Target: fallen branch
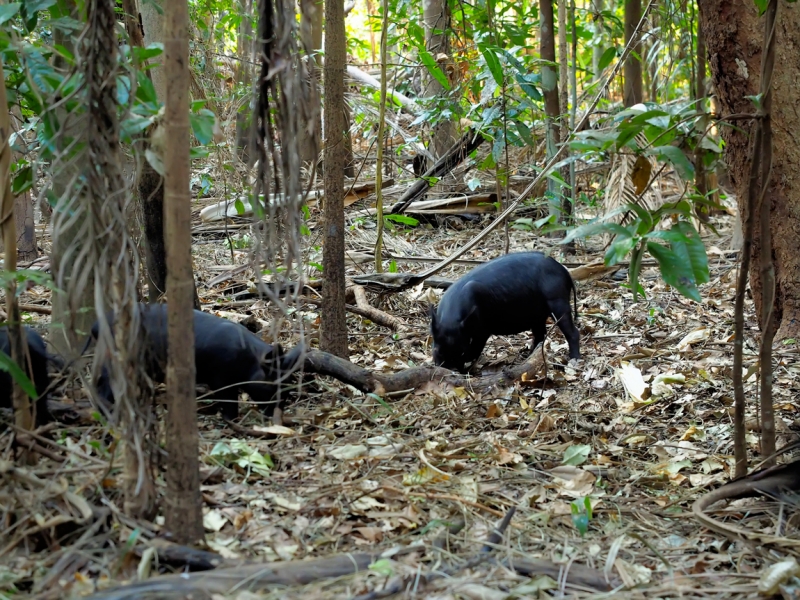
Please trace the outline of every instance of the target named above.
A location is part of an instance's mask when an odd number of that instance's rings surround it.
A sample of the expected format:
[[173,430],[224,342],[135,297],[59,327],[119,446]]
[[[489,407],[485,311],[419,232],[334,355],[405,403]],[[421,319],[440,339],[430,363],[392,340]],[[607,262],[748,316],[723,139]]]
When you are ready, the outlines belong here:
[[375,373],[354,364],[346,360],[324,352],[313,350],[306,354],[303,368],[307,372],[330,376],[365,393],[372,393],[382,396],[402,390],[418,389],[430,381],[434,381],[455,387],[467,387],[472,390],[479,391],[485,390],[498,386],[509,385],[516,381],[533,379],[544,366],[543,347],[539,345],[532,355],[523,363],[483,377],[472,377],[456,373],[440,367],[413,367],[396,373],[386,374]]
[[376,590],[369,593],[356,596],[354,600],[375,600],[395,595],[412,586],[418,591],[426,584],[439,579],[452,576],[456,574],[476,567],[490,559],[492,552],[501,541],[505,532],[508,527],[515,512],[516,508],[512,506],[505,515],[497,526],[489,535],[484,545],[476,556],[460,564],[438,569],[424,574],[416,573],[410,576],[398,578],[392,584],[380,590]]
[[520,574],[530,577],[545,575],[550,577],[555,581],[564,580],[566,584],[603,591],[610,591],[622,583],[616,580],[607,581],[602,571],[584,565],[576,564],[567,565],[555,563],[544,559],[528,559],[510,558],[502,561],[499,564]]
[[431,186],[430,178],[438,178],[448,173],[465,159],[474,151],[484,143],[485,139],[481,134],[468,130],[438,161],[415,182],[391,208],[388,214],[398,214],[404,212],[410,204],[425,194]]
[[[387,97],[396,100],[405,111],[409,114],[416,117],[420,111],[419,105],[412,99],[392,89],[387,89]],[[347,65],[346,72],[347,76],[357,82],[367,85],[379,90],[381,86],[379,81],[370,75],[352,65]]]
[[761,544],[770,543],[785,547],[800,548],[800,540],[764,534],[714,520],[705,512],[707,508],[719,501],[755,497],[761,495],[781,500],[788,492],[800,492],[800,461],[793,462],[768,468],[729,482],[698,499],[692,506],[692,513],[700,523],[713,531],[734,539],[754,542]]
[[[354,277],[353,282],[377,293],[399,292],[419,283],[420,276],[407,273],[373,273]],[[625,265],[619,264],[608,267],[604,265],[602,259],[588,264],[568,269],[574,281],[581,281],[595,278],[615,272]],[[427,287],[446,289],[455,282],[451,280],[439,277],[432,276],[423,280]]]
[[172,598],[176,600],[185,598],[192,594],[202,592],[206,595],[219,594],[226,594],[234,590],[238,593],[245,591],[254,592],[278,585],[304,585],[320,580],[345,576],[365,570],[377,557],[371,554],[360,553],[335,556],[330,558],[294,561],[266,564],[253,564],[196,573],[185,573],[163,576],[102,592],[88,597],[93,600],[130,600],[144,598],[150,594],[163,600]]
[[[396,331],[405,331],[409,329],[407,325],[400,319],[376,308],[371,306],[368,301],[364,287],[358,285],[354,285],[346,291],[352,291],[360,315],[365,317],[377,324],[382,325]],[[348,306],[348,311],[353,312],[353,306]]]

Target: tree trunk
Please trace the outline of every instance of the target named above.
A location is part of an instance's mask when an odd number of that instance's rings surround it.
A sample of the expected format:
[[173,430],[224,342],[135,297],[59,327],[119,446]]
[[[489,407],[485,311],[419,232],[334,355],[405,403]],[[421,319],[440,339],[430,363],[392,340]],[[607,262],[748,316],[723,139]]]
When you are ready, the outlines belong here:
[[[449,34],[451,17],[448,0],[423,0],[423,24],[425,32],[426,47],[436,61],[442,72],[447,75],[450,70],[447,66],[451,63]],[[458,137],[455,124],[452,120],[442,120],[434,127],[431,141],[430,150],[434,157],[434,162],[443,156],[456,141]],[[424,88],[423,94],[427,97],[447,98],[447,91],[427,70],[423,68]]]
[[[624,65],[624,106],[628,107],[643,102],[642,60],[641,56],[642,50],[641,37],[639,37],[633,47]],[[625,4],[624,13],[625,43],[629,42],[641,18],[642,11],[641,6],[641,0],[626,0]]]
[[[58,354],[70,356],[81,347],[95,320],[93,289],[93,280],[87,281],[80,295],[73,291],[71,303],[66,292],[74,283],[71,279],[76,262],[74,253],[68,252],[81,225],[65,226],[69,219],[69,212],[65,202],[73,196],[72,182],[77,174],[78,166],[73,163],[68,167],[61,167],[52,174],[52,187],[56,202],[53,211],[53,232],[50,258],[56,286],[51,297],[52,309],[50,342]],[[54,42],[75,54],[74,39],[61,29],[57,27],[54,31]],[[62,0],[59,4],[60,9],[73,19],[80,20],[74,0]],[[76,131],[75,120],[70,120],[58,141],[78,138],[80,133]],[[54,66],[65,74],[67,69],[66,61],[58,53],[54,59]],[[63,122],[67,115],[66,111],[59,109],[57,115],[58,121]]]
[[594,35],[595,37],[592,55],[592,81],[596,82],[600,81],[601,77],[599,66],[604,50],[602,43],[598,43],[603,39],[604,24],[601,14],[604,9],[604,0],[592,0],[592,8],[594,23]]
[[[15,202],[11,190],[11,152],[10,139],[12,132],[10,116],[8,110],[3,64],[0,58],[0,191],[0,227],[5,255],[4,270],[11,273],[16,272],[17,242],[16,221],[14,212]],[[25,353],[26,343],[20,319],[19,309],[16,297],[17,281],[11,276],[4,287],[6,301],[7,323],[11,359],[20,367],[26,364]],[[29,431],[33,429],[35,421],[32,409],[35,405],[14,378],[12,378],[12,404],[14,408],[15,424],[21,431]],[[26,464],[32,457],[23,451],[21,461]]]
[[236,81],[237,87],[247,86],[247,102],[242,103],[236,115],[236,148],[240,159],[246,164],[250,164],[250,138],[252,115],[250,99],[252,95],[249,90],[252,80],[253,43],[252,24],[253,4],[251,0],[239,0],[239,6],[241,18],[238,35],[237,46],[238,66],[236,70]]
[[[144,159],[138,183],[138,190],[141,203],[146,244],[146,272],[150,302],[158,302],[165,292],[167,285],[167,266],[166,247],[164,237],[164,186],[163,177]],[[151,1],[141,5],[141,20],[145,44],[164,42],[164,17]],[[157,96],[161,102],[165,100],[167,87],[167,78],[163,66],[148,69]],[[194,305],[197,310],[201,308],[196,288],[194,294]],[[158,62],[163,64],[164,58],[163,53]],[[162,157],[166,166],[167,157]]]
[[[321,55],[322,47],[322,26],[323,8],[322,3],[314,0],[302,0],[301,4],[302,12],[301,18],[302,32],[302,40],[306,50],[309,54],[313,54],[313,59],[308,62],[309,80],[305,83],[309,86],[316,86],[319,90],[320,76],[322,65]],[[322,128],[321,111],[317,110],[315,113],[316,117],[313,123],[307,123],[304,129],[300,151],[302,163],[307,166],[316,166],[319,160],[318,145],[318,135]],[[317,93],[312,97],[319,98],[319,94]]]
[[[776,55],[772,83],[773,95],[771,116],[773,141],[772,176],[765,198],[771,202],[772,252],[776,282],[774,313],[778,339],[800,338],[800,254],[797,250],[800,227],[800,181],[795,175],[800,169],[800,148],[796,142],[797,102],[797,82],[800,77],[800,63],[797,59],[796,33],[800,28],[800,13],[794,6],[781,3],[776,24]],[[756,6],[747,0],[699,0],[699,6],[713,83],[724,116],[736,113],[754,113],[755,109],[749,97],[758,94],[762,56],[763,24],[758,15]],[[738,201],[740,215],[744,217],[749,168],[750,141],[742,122],[742,129],[730,127],[721,128],[726,145],[725,158]],[[762,288],[759,271],[760,235],[756,226],[751,255],[750,284],[758,316],[762,314],[761,306]]]
[[[697,49],[694,93],[697,109],[701,115],[697,122],[697,128],[701,131],[706,131],[708,120],[705,111],[706,87],[706,72],[707,68],[705,40],[702,29],[698,23],[697,34]],[[703,160],[704,152],[699,143],[694,157],[695,175],[695,185],[698,195],[706,197],[708,190],[706,168]],[[704,221],[708,218],[709,211],[708,207],[704,205],[696,206],[696,215]]]
[[34,210],[33,201],[29,190],[16,197],[15,202],[14,214],[17,240],[16,247],[18,261],[28,262],[37,258],[38,254],[34,220]]
[[[546,153],[548,161],[555,154],[560,141],[559,122],[560,107],[559,102],[558,77],[553,65],[556,61],[553,6],[553,0],[539,0],[540,14],[540,54],[542,62],[541,82],[545,105],[546,125]],[[548,190],[550,194],[549,205],[549,212],[551,216],[556,214],[556,218],[560,223],[560,204],[557,199],[560,194],[561,186],[548,177]]]
[[344,192],[345,142],[347,137],[344,115],[344,79],[346,48],[345,41],[344,8],[342,0],[331,0],[325,3],[325,15],[324,114],[324,189],[325,193],[323,227],[323,266],[325,275],[323,287],[323,304],[321,314],[321,349],[344,358],[348,357],[348,350],[345,308],[344,217]]
[[192,543],[203,537],[203,529],[199,480],[197,410],[195,395],[195,381],[193,313],[194,282],[192,273],[190,172],[189,87],[190,82],[188,33],[189,21],[187,0],[173,0],[166,4],[167,34],[164,39],[164,71],[167,81],[165,115],[166,144],[164,153],[168,271],[167,286],[169,297],[167,318],[168,336],[166,443],[169,459],[166,475],[167,489],[165,512],[166,526],[178,543]]
[[[167,275],[166,252],[164,241],[164,185],[162,176],[153,168],[147,160],[143,159],[138,185],[138,191],[142,208],[143,226],[146,244],[146,275],[150,302],[157,302],[166,293],[166,279]],[[145,44],[162,43],[164,38],[164,15],[158,11],[154,3],[144,3],[141,7],[141,19]],[[162,102],[165,98],[167,81],[163,66],[148,69],[157,96]],[[163,64],[164,58],[163,53],[157,60]],[[143,154],[146,148],[142,148]]]

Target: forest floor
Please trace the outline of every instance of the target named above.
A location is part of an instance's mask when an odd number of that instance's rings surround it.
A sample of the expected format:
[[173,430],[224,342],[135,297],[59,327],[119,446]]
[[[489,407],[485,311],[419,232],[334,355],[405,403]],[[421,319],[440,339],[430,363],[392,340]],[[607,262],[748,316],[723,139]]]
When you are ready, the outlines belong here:
[[[546,343],[547,374],[487,393],[437,384],[389,398],[377,398],[328,378],[316,378],[286,411],[292,426],[267,428],[272,440],[236,434],[215,416],[201,416],[200,441],[207,550],[219,553],[227,564],[266,563],[280,573],[286,561],[361,553],[383,554],[380,561],[354,575],[316,580],[310,567],[293,585],[248,590],[258,578],[244,573],[220,594],[210,580],[195,582],[192,597],[269,598],[350,598],[395,586],[401,597],[496,599],[512,597],[753,598],[766,567],[797,552],[798,510],[748,499],[715,507],[714,518],[786,538],[766,547],[728,539],[692,519],[691,503],[732,476],[732,415],[733,311],[737,252],[729,252],[731,216],[714,220],[721,237],[705,230],[710,272],[700,304],[687,300],[663,283],[655,266],[646,263],[641,281],[648,296],[634,303],[622,271],[577,284],[583,360],[569,365],[565,338],[553,328]],[[63,461],[42,458],[37,465],[8,472],[0,500],[6,531],[0,534],[0,589],[41,592],[51,598],[84,595],[170,569],[142,550],[163,524],[133,523],[121,516],[119,469],[108,467],[113,450],[97,423],[75,423],[50,432]],[[372,305],[401,319],[410,329],[400,335],[348,313],[351,361],[373,371],[393,372],[430,361],[428,303],[441,292],[420,288],[381,298],[369,294]],[[388,233],[387,249],[392,255],[441,258],[465,243],[485,225],[450,220],[440,227],[421,226]],[[777,347],[774,391],[780,446],[798,438],[798,350],[792,342]],[[232,253],[220,231],[196,221],[194,254],[199,279],[206,282],[247,261],[247,248]],[[229,304],[232,290],[245,288],[252,272],[243,266],[239,273],[199,293],[208,310],[227,317],[271,319],[268,306],[258,298]],[[484,374],[526,359],[527,335],[492,338],[479,364]],[[369,252],[373,231],[356,205],[348,208],[348,253]],[[510,233],[511,250],[551,250],[551,240],[516,229]],[[570,267],[601,259],[600,241],[593,240],[562,261]],[[748,302],[745,368],[756,363],[758,326]],[[483,261],[503,253],[503,232],[461,259]],[[111,510],[113,528],[80,519],[82,503]],[[516,510],[500,542],[481,551],[494,528],[513,506]],[[298,305],[311,341],[318,326],[315,304]],[[756,423],[758,376],[746,381],[750,423]],[[36,287],[23,293],[22,303],[45,302],[48,292]],[[258,410],[251,410],[241,423],[250,429],[268,424]],[[87,396],[78,385],[61,391],[66,402]],[[348,275],[372,271],[372,265],[350,261]],[[455,279],[470,268],[457,264],[439,275]],[[397,260],[400,272],[420,271],[423,264]],[[12,458],[8,434],[2,435],[2,460]],[[757,452],[756,425],[747,439],[752,456]],[[246,234],[246,226],[230,225],[234,237]],[[318,214],[312,211],[309,227],[314,231]]]

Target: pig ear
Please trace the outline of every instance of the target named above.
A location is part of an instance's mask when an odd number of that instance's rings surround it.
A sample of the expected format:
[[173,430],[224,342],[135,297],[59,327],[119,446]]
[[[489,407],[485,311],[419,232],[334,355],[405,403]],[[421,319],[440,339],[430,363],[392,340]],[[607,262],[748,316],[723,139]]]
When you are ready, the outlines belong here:
[[437,307],[432,304],[429,304],[429,313],[431,320],[431,326],[432,330],[436,330],[437,318]]
[[460,325],[463,327],[467,326],[472,318],[477,313],[478,309],[477,305],[473,304],[468,314],[460,321]]

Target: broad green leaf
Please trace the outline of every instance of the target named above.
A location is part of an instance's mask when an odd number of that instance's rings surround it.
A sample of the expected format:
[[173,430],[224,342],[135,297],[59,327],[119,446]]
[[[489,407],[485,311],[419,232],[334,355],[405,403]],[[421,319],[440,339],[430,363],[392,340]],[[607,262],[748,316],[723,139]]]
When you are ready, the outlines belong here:
[[655,155],[659,160],[668,161],[674,165],[679,175],[684,181],[688,181],[692,179],[694,175],[694,166],[683,151],[679,148],[675,146],[659,146],[648,150],[648,154]]
[[493,49],[489,48],[482,44],[478,44],[478,47],[482,54],[486,62],[488,68],[497,84],[502,86],[504,81],[504,77],[501,65]]
[[693,280],[693,276],[690,266],[679,259],[679,257],[670,249],[654,242],[648,242],[647,245],[648,252],[656,259],[659,264],[662,277],[666,283],[678,290],[682,295],[695,301],[700,302],[701,298],[698,290]]
[[591,451],[591,446],[587,445],[571,445],[565,450],[563,459],[561,464],[573,466],[578,466],[585,463]]
[[514,121],[518,133],[521,139],[530,147],[535,147],[535,142],[527,125],[521,121]]
[[204,109],[196,113],[190,113],[189,118],[193,134],[201,145],[209,145],[213,139],[213,133],[215,121],[215,116],[213,112],[207,109]]
[[637,301],[639,294],[645,295],[642,287],[639,283],[639,277],[641,269],[641,263],[644,252],[644,244],[639,244],[633,249],[629,266],[629,280],[630,288],[632,291],[634,301]]
[[33,181],[33,170],[31,166],[24,167],[14,174],[12,185],[12,193],[15,195],[20,195],[32,187]]
[[441,70],[433,56],[426,50],[420,48],[419,53],[420,59],[430,73],[445,90],[450,90],[450,84],[445,75]]
[[626,230],[627,236],[618,235],[610,245],[604,256],[604,264],[608,266],[614,265],[622,261],[636,245],[638,240],[630,236],[630,235]]
[[11,3],[0,6],[0,25],[1,25],[12,19],[17,15],[19,11],[21,6],[21,2],[14,2],[16,3]]
[[769,0],[754,0],[754,3],[758,10],[759,16],[762,16],[765,12],[769,4]]
[[691,266],[694,277],[697,284],[707,283],[709,280],[708,260],[705,247],[698,233],[689,221],[680,221],[674,225],[672,229],[680,231],[684,237],[682,244],[686,250],[686,258]]
[[601,73],[606,67],[608,67],[617,55],[617,47],[610,47],[604,51],[599,61],[598,65],[598,69]]
[[385,215],[384,219],[412,227],[416,227],[420,223],[416,218],[410,217],[406,215],[396,214],[392,214],[388,215]]
[[0,352],[0,370],[8,372],[15,381],[30,398],[35,400],[38,396],[34,385],[21,368],[12,360],[10,356],[3,352]]
[[26,11],[30,14],[34,12],[43,10],[47,9],[56,4],[57,0],[25,0],[24,3]]

